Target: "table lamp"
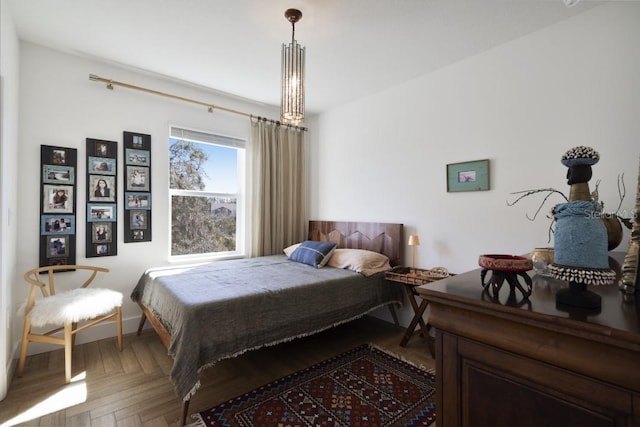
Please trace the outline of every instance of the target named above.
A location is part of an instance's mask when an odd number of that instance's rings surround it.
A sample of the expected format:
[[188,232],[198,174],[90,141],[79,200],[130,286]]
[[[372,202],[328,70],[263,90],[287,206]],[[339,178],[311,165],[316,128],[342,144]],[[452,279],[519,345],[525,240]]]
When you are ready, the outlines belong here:
[[420,244],[419,236],[417,235],[410,235],[409,237],[408,244],[409,246],[413,246],[413,260],[412,267],[415,273],[415,262],[416,250],[416,246],[419,246]]

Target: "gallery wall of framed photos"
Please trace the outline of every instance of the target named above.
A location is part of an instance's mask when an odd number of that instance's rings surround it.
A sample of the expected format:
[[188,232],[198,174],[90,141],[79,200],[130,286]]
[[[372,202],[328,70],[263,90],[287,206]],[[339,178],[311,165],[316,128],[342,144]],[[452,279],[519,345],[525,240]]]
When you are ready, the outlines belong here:
[[[41,145],[40,238],[40,266],[71,264],[76,264],[76,228],[78,215],[76,210],[77,188],[77,166],[78,154],[75,148]],[[116,256],[118,232],[118,176],[117,165],[118,143],[114,141],[86,138],[86,257]],[[125,243],[151,242],[151,135],[124,131],[123,135],[124,173],[124,189],[120,191],[124,201],[124,217],[121,221],[123,225]]]
[[93,257],[113,256],[117,255],[117,142],[86,138],[87,175],[86,246],[86,258]]
[[72,265],[76,263],[76,188],[77,150],[72,148],[41,145],[40,238],[40,257],[39,266],[60,265]]
[[151,135],[123,131],[123,142],[125,165],[124,217],[122,222],[124,229],[124,243],[151,241]]

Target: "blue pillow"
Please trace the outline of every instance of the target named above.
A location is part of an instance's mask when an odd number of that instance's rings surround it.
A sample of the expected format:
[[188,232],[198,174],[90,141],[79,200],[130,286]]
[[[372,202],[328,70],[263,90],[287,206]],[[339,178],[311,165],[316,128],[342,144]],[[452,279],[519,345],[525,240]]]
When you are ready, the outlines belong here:
[[289,257],[289,260],[306,264],[316,268],[321,268],[326,264],[335,250],[336,244],[332,242],[306,241],[301,243]]

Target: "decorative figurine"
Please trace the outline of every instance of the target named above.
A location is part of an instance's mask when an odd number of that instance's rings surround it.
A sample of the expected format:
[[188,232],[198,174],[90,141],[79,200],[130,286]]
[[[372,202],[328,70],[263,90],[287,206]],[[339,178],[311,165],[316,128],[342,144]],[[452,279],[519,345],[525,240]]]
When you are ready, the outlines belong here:
[[600,308],[602,298],[597,294],[586,289],[586,285],[609,285],[615,282],[615,272],[609,267],[608,252],[608,241],[606,229],[601,217],[600,205],[592,199],[588,182],[592,176],[592,166],[599,161],[599,153],[590,147],[578,146],[564,153],[561,162],[568,167],[567,181],[570,186],[569,202],[556,205],[552,211],[556,222],[554,238],[554,262],[547,268],[556,279],[569,281],[569,287],[560,289],[556,295],[556,302],[560,304],[593,309]]

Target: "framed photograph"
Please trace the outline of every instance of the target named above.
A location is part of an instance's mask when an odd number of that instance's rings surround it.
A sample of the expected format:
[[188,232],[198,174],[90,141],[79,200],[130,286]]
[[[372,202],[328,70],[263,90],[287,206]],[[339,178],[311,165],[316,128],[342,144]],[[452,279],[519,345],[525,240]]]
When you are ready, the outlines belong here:
[[96,175],[89,175],[88,193],[88,200],[91,202],[116,202],[116,176]]
[[66,149],[58,148],[53,148],[51,152],[51,162],[56,165],[66,165],[68,161],[67,156],[67,151]]
[[447,165],[447,192],[480,191],[489,190],[489,159],[457,163]]
[[74,187],[65,185],[57,185],[43,184],[43,213],[73,213]]
[[90,174],[115,175],[116,171],[116,158],[108,158],[88,156],[87,172]]
[[60,184],[73,185],[75,180],[74,173],[75,168],[70,166],[54,165],[45,164],[43,167],[43,182],[46,183]]
[[138,209],[151,210],[151,193],[127,192],[125,194],[125,203],[126,201],[125,209]]
[[95,244],[93,248],[93,252],[92,256],[109,256],[110,254],[110,249],[111,245],[109,244]]
[[102,140],[90,138],[86,138],[87,146],[87,157],[91,156],[95,157],[108,158],[116,158],[117,154],[117,143],[113,141]]
[[68,234],[63,236],[47,236],[47,248],[48,246],[47,255],[48,258],[67,257],[69,254],[69,238]]
[[146,166],[150,166],[150,152],[145,150],[140,150],[125,148],[125,163],[128,165]]
[[112,223],[108,222],[91,222],[92,236],[92,243],[103,244],[112,242]]
[[71,215],[41,215],[41,235],[75,234],[75,216]]
[[125,148],[129,148],[137,150],[150,150],[151,136],[147,134],[135,133],[136,132],[123,131],[123,141]]
[[145,240],[145,231],[143,230],[133,230],[132,235],[133,240],[136,241],[141,241]]
[[149,168],[140,166],[126,166],[126,172],[127,182],[126,187],[127,191],[149,191]]
[[102,221],[111,222],[116,222],[117,209],[116,204],[87,204],[87,222],[98,222]]
[[41,166],[47,165],[64,166],[75,167],[77,162],[77,150],[73,148],[63,147],[57,146],[41,145]]
[[138,230],[147,229],[148,219],[147,221],[148,215],[148,211],[142,210],[136,210],[130,210],[130,230]]

